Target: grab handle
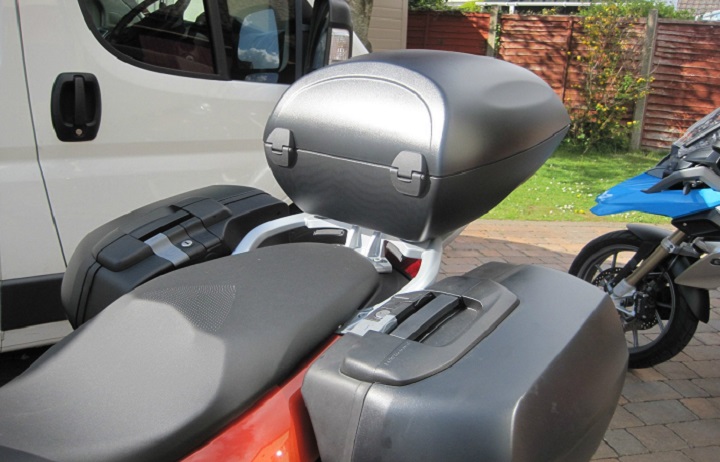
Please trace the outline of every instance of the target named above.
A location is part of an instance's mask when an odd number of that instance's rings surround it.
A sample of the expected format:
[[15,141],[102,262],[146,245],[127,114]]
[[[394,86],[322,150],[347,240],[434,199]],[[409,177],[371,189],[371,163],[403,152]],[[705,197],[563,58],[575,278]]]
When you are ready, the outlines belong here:
[[[371,331],[358,339],[357,344],[345,357],[340,370],[343,374],[362,381],[397,386],[416,382],[445,370],[454,364],[476,345],[491,333],[520,304],[517,296],[498,283],[488,279],[476,279],[466,278],[467,283],[461,293],[451,294],[440,292],[434,298],[411,315],[390,335]],[[444,317],[462,315],[469,320],[467,328],[441,346],[430,345],[433,329],[442,324]]]
[[67,142],[89,141],[95,139],[99,130],[101,115],[101,98],[99,84],[96,77],[92,74],[84,73],[61,73],[56,79],[53,85],[51,99],[51,117],[54,129],[59,140]]

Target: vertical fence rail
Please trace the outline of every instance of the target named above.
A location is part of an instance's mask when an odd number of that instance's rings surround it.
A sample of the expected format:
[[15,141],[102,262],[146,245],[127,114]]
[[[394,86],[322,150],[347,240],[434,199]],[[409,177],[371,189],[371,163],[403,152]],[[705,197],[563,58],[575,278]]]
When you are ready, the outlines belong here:
[[561,98],[564,103],[566,96],[566,91],[568,84],[568,72],[572,55],[572,53],[570,52],[573,39],[573,33],[575,26],[575,17],[571,16],[569,26],[566,32],[566,42],[565,46],[566,50],[565,57],[563,78],[561,83],[562,87],[562,91]]
[[[655,47],[658,17],[658,10],[651,10],[646,23],[645,33],[641,59],[641,77],[649,81],[652,73],[652,63]],[[630,147],[636,150],[641,148],[643,135],[645,113],[647,106],[648,97],[644,95],[635,105],[633,117],[634,125],[631,138]]]
[[491,11],[490,16],[488,27],[488,40],[486,56],[495,57],[497,54],[497,47],[499,40],[499,27],[501,14],[501,10],[498,6],[494,6]]

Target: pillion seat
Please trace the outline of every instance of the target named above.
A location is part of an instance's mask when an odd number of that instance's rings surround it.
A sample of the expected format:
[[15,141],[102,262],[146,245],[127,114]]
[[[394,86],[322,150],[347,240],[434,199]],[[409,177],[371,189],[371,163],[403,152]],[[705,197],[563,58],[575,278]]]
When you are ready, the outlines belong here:
[[0,389],[0,460],[70,460],[74,461],[147,460],[172,460],[187,454],[248,408],[269,388],[281,382],[298,364],[332,334],[336,328],[373,297],[380,284],[380,277],[367,259],[344,247],[324,244],[291,244],[264,248],[175,271],[151,281],[119,299],[91,321],[75,331],[41,357],[30,369]]

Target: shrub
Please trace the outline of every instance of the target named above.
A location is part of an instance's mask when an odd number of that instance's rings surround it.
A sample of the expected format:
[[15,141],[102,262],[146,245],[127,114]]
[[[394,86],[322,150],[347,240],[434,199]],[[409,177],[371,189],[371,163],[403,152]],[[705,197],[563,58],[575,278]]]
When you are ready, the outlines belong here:
[[659,16],[681,19],[692,18],[692,14],[686,11],[676,11],[673,6],[657,0],[610,0],[580,9],[581,23],[583,30],[581,44],[585,50],[574,58],[580,62],[583,76],[580,84],[575,88],[579,91],[580,101],[568,102],[572,123],[568,139],[570,143],[586,151],[591,148],[602,149],[623,149],[627,146],[634,123],[630,119],[631,111],[637,101],[648,94],[652,80],[642,77],[640,69],[643,41],[640,28],[635,25],[637,19],[647,17],[651,10],[656,9]]
[[409,0],[408,6],[411,11],[442,11],[451,9],[447,5],[445,0]]
[[636,17],[626,15],[627,7],[623,4],[613,0],[606,2],[595,4],[582,11],[581,19],[582,33],[580,41],[583,51],[574,57],[581,64],[582,80],[576,87],[579,93],[580,101],[569,101],[572,123],[568,139],[571,143],[586,150],[590,148],[623,148],[627,143],[633,122],[627,122],[629,112],[636,102],[648,93],[650,82],[642,77],[640,71],[640,58],[642,50],[642,40],[633,24]]
[[[627,17],[640,18],[648,16],[651,10],[657,10],[659,18],[686,19],[694,19],[693,12],[686,10],[676,10],[674,6],[662,0],[629,0],[616,3],[621,15]],[[582,16],[592,15],[595,10],[601,4],[594,4],[589,7],[579,10]]]

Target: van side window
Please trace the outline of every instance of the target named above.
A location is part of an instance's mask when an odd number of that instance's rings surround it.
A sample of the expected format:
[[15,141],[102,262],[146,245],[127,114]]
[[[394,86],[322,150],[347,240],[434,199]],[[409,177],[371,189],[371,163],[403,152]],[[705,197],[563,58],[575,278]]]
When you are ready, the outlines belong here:
[[145,64],[174,70],[205,74],[215,74],[215,67],[203,0],[115,0],[82,0],[81,2],[96,28],[111,47],[123,55]]
[[229,55],[228,59],[230,77],[238,80],[291,83],[295,79],[294,38],[295,18],[294,2],[283,0],[227,0],[227,5],[230,23],[223,23],[223,34]]
[[[189,75],[273,83],[277,82],[290,83],[295,79],[294,52],[294,3],[288,0],[79,0],[87,22],[97,32],[106,47],[127,62],[158,71],[166,70]],[[222,37],[222,44],[215,44],[212,39]]]

